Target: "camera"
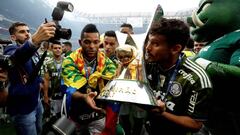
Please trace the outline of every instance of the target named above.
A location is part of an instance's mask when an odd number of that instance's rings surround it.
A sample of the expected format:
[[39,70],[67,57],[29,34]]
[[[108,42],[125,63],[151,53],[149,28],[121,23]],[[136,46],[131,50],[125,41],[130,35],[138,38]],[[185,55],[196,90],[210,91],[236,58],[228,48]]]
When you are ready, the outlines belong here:
[[70,39],[72,34],[71,29],[66,28],[62,28],[62,26],[58,23],[62,20],[64,13],[64,11],[72,12],[74,8],[74,6],[69,2],[59,1],[57,4],[57,5],[54,9],[52,13],[52,19],[55,23],[56,25],[56,29],[54,37],[49,40],[50,42],[55,43],[60,43],[59,39],[64,39],[68,40]]
[[4,48],[10,44],[12,44],[12,42],[13,41],[9,40],[0,39],[0,54],[3,54]]
[[0,39],[0,45],[7,45],[12,44],[12,41],[10,40],[6,40]]
[[10,61],[10,56],[8,55],[3,55],[4,48],[10,44],[12,44],[12,42],[13,41],[9,40],[0,39],[0,67],[3,69],[8,69],[13,66],[11,59]]
[[0,54],[0,67],[3,69],[8,69],[12,67],[13,65],[12,61],[10,57],[10,55],[4,55]]

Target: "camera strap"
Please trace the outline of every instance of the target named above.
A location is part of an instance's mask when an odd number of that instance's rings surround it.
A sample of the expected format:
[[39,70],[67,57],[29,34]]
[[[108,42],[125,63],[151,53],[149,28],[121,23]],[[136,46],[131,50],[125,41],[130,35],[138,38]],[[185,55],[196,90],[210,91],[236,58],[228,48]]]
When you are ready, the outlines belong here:
[[27,82],[28,82],[28,83],[33,81],[37,76],[39,71],[40,71],[41,67],[43,64],[43,62],[47,54],[47,50],[45,51],[44,52],[39,61],[36,65],[34,69],[33,70],[33,71],[30,75]]

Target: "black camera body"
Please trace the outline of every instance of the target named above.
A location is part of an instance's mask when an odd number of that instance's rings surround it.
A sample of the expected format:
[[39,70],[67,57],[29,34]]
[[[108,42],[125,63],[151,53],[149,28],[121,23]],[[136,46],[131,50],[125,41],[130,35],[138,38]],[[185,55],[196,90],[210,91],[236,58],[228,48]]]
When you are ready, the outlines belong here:
[[13,43],[11,42],[13,41],[9,40],[0,39],[0,45],[8,45]]
[[12,41],[7,39],[8,40],[2,39],[0,39],[0,54],[3,54],[3,52],[6,46],[9,46],[7,45],[12,44]]
[[13,65],[12,61],[9,55],[4,55],[0,54],[0,67],[3,69],[8,69],[12,67]]
[[54,37],[49,40],[50,42],[55,43],[60,43],[60,39],[64,39],[68,40],[70,39],[72,34],[71,29],[66,28],[62,28],[62,26],[58,23],[62,20],[64,13],[64,11],[67,11],[72,12],[74,7],[73,6],[70,2],[59,1],[57,4],[57,5],[54,9],[52,13],[52,19],[55,23],[56,25],[56,29]]
[[9,69],[13,65],[9,55],[3,55],[4,48],[10,44],[12,44],[12,42],[13,41],[9,40],[0,39],[0,51],[1,49],[0,54],[0,67],[3,69]]

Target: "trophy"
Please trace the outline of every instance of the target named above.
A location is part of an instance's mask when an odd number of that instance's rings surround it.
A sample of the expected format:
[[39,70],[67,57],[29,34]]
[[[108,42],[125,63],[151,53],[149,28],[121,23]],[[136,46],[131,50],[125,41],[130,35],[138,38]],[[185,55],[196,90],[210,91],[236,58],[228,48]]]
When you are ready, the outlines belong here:
[[[101,91],[97,98],[97,99],[113,101],[133,103],[136,104],[151,106],[157,106],[157,100],[152,90],[151,89],[146,77],[147,76],[145,71],[146,69],[146,65],[144,59],[144,47],[147,40],[147,35],[146,38],[142,40],[142,50],[139,50],[133,46],[125,44],[124,45],[120,44],[116,49],[116,56],[120,62],[117,71],[116,75],[117,74],[115,79],[109,81],[106,85]],[[147,29],[146,36],[148,31],[154,23],[156,23],[160,20],[163,15],[162,7],[159,4],[151,20],[151,22]]]

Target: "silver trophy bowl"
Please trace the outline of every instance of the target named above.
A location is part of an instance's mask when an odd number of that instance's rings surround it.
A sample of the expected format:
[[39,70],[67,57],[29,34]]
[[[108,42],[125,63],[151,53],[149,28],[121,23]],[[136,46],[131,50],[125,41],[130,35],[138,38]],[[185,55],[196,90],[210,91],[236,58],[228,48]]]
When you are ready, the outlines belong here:
[[106,100],[115,101],[132,103],[145,105],[156,106],[157,106],[156,99],[152,92],[148,89],[147,85],[139,81],[133,80],[115,79],[111,81],[107,83],[107,84],[97,98],[99,99]]

